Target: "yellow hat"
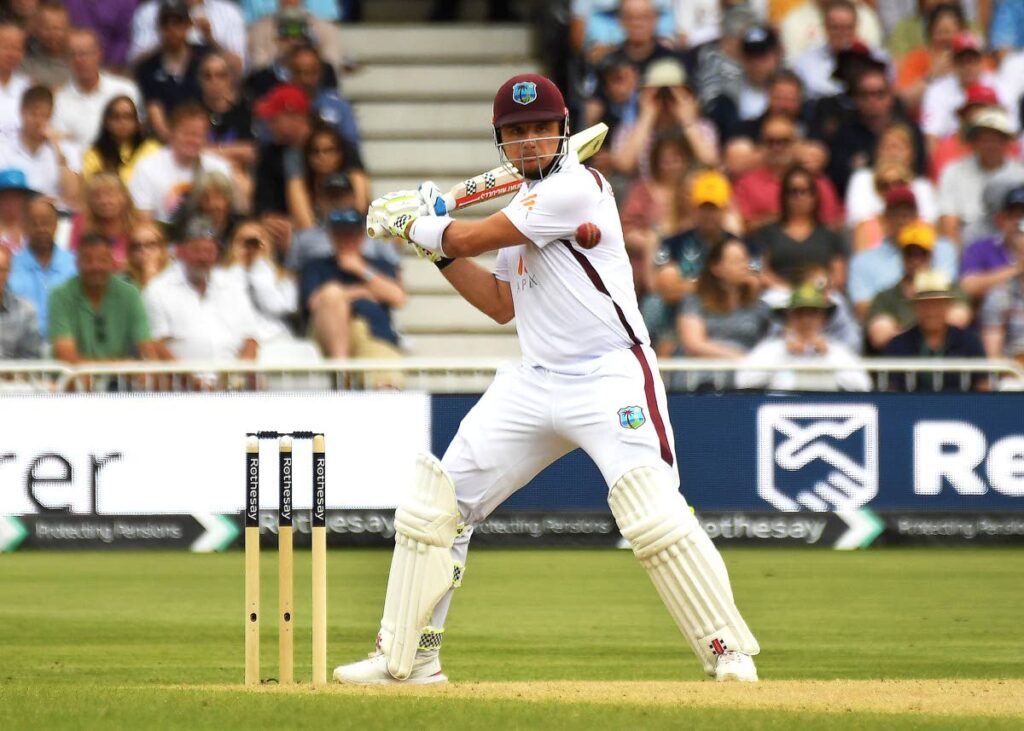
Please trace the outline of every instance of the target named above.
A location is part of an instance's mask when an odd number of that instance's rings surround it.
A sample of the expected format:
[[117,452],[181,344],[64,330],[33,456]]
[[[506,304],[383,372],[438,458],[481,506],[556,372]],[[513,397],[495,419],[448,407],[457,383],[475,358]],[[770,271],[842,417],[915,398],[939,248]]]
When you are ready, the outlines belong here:
[[693,180],[691,196],[692,206],[698,206],[705,204],[711,204],[723,209],[727,207],[731,198],[731,187],[727,177],[716,171],[706,171],[698,174]]
[[935,231],[933,227],[926,223],[918,221],[905,226],[899,233],[898,238],[898,242],[901,247],[906,247],[911,245],[915,245],[929,251],[934,250],[935,240]]

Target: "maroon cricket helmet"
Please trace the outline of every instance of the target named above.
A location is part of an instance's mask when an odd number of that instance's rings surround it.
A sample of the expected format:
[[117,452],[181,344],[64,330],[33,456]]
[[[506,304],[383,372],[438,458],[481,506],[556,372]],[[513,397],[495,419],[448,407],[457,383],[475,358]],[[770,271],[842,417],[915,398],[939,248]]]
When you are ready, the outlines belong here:
[[555,120],[563,121],[567,119],[568,111],[562,94],[554,82],[544,76],[536,74],[519,74],[506,81],[499,89],[494,99],[492,122],[495,128],[510,124]]

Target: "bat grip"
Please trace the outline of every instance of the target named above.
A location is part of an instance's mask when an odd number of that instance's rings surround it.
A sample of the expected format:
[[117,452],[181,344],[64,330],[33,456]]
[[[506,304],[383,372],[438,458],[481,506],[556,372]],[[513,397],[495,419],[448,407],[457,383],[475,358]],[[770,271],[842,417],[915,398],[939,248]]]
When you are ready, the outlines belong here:
[[449,214],[458,208],[454,196],[450,193],[446,193],[435,201],[435,214],[441,216]]

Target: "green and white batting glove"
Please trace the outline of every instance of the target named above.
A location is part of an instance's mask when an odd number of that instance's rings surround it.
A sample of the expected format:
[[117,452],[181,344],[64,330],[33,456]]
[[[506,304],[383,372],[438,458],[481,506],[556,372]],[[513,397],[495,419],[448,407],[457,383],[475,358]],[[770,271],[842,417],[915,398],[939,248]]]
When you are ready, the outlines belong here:
[[[386,237],[395,237],[409,241],[409,230],[413,223],[418,217],[430,214],[417,190],[404,190],[385,194],[372,202],[368,212],[368,229],[375,226],[386,232]],[[380,234],[374,237],[381,238]]]

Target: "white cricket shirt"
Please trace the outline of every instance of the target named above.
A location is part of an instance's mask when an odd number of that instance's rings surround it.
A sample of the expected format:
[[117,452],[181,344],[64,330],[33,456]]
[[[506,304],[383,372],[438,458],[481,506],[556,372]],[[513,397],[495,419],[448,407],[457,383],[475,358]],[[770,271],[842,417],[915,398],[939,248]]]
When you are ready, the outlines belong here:
[[[533,243],[499,249],[494,275],[511,286],[518,334],[524,363],[563,373],[586,373],[591,361],[618,350],[649,344],[649,336],[638,308],[630,263],[626,252],[617,207],[610,186],[599,173],[581,165],[573,154],[568,156],[559,171],[542,180],[526,182],[503,212],[515,227]],[[601,229],[601,240],[593,249],[584,249],[575,242],[576,227],[590,221]]]

